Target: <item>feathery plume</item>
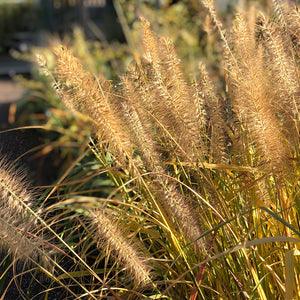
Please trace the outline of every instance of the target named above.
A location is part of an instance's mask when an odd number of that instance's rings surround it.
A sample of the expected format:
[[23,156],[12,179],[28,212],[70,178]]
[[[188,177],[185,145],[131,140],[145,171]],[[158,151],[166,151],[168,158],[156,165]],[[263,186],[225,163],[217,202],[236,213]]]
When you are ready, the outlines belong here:
[[98,246],[102,246],[103,240],[108,244],[109,250],[117,254],[118,259],[122,262],[127,270],[134,276],[137,283],[140,284],[145,284],[151,282],[150,271],[150,266],[146,263],[146,259],[139,253],[129,241],[128,239],[124,237],[120,229],[118,229],[118,225],[111,221],[104,211],[96,210],[98,211],[91,211],[92,221],[96,228],[95,238],[97,241]]
[[227,127],[226,120],[224,114],[224,106],[221,99],[217,97],[212,83],[209,78],[205,65],[202,63],[199,64],[200,78],[200,85],[202,89],[202,93],[205,100],[207,117],[209,120],[209,124],[211,129],[210,140],[210,145],[211,153],[215,163],[227,163],[227,136],[225,128]]
[[42,238],[35,234],[37,224],[36,219],[30,211],[33,207],[35,203],[35,194],[34,189],[26,179],[25,172],[10,163],[7,157],[2,157],[0,160],[0,225],[1,235],[0,242],[2,249],[11,249],[17,259],[25,260],[29,257],[37,262],[42,262],[45,266],[49,263],[47,257],[51,251],[46,249]]
[[128,103],[126,105],[129,126],[133,140],[138,147],[144,167],[151,172],[152,186],[151,184],[150,189],[155,191],[157,199],[167,212],[169,215],[174,216],[179,226],[185,234],[191,241],[195,241],[196,248],[200,253],[205,249],[204,244],[201,240],[197,240],[200,236],[202,232],[201,227],[199,223],[199,219],[191,207],[187,199],[186,199],[177,191],[176,186],[167,179],[166,172],[162,162],[157,143],[151,131],[151,125],[146,115],[141,111],[145,110],[135,100],[139,100],[139,95],[138,90],[135,89],[134,82],[130,80],[130,74],[130,73],[122,78],[122,83],[126,99],[128,99]]
[[192,90],[184,78],[180,65],[180,61],[170,40],[157,37],[151,31],[149,23],[142,19],[144,34],[144,40],[145,56],[148,61],[145,65],[142,60],[141,68],[147,71],[141,71],[140,81],[147,76],[144,85],[148,93],[147,101],[144,101],[149,108],[151,112],[159,122],[160,130],[168,142],[176,151],[176,155],[185,159],[192,160],[201,157],[201,142],[200,135],[201,125],[195,113],[197,109],[193,100]]
[[300,81],[298,63],[295,56],[292,52],[292,48],[287,46],[290,44],[289,38],[285,32],[273,22],[272,23],[263,18],[262,25],[262,31],[265,37],[264,44],[267,50],[266,58],[266,62],[271,70],[270,79],[272,83],[273,99],[272,104],[280,114],[284,122],[285,129],[285,133],[292,145],[296,146],[298,145],[298,141],[300,126]]
[[200,3],[208,10],[209,14],[211,17],[213,21],[220,31],[222,31],[221,30],[223,26],[222,24],[219,20],[216,13],[215,4],[213,0],[199,0]]
[[116,96],[113,91],[110,83],[105,79],[100,77],[96,80],[92,75],[85,72],[79,60],[72,55],[70,51],[62,47],[56,47],[54,51],[57,57],[57,70],[58,90],[61,94],[66,105],[70,108],[81,113],[90,118],[93,123],[94,129],[98,137],[102,137],[109,142],[110,149],[124,165],[131,165],[133,149],[127,133],[117,106],[118,100],[114,99]]
[[[232,100],[237,112],[239,118],[249,131],[249,135],[254,143],[260,156],[260,162],[265,162],[270,169],[275,172],[282,170],[282,166],[287,166],[289,154],[285,144],[285,139],[282,133],[271,103],[272,95],[269,87],[268,76],[265,72],[262,46],[256,46],[254,32],[254,30],[249,30],[249,25],[243,15],[237,15],[232,38],[233,44],[235,62],[230,55],[226,59],[233,100]],[[255,26],[255,24],[250,24],[250,26]]]
[[291,35],[291,39],[292,45],[293,45],[292,50],[294,50],[296,55],[300,56],[300,13],[299,9],[294,8],[293,9],[289,3],[285,3],[285,9],[286,13],[285,13],[287,24],[288,29],[287,32]]
[[193,244],[195,248],[198,253],[206,253],[207,250],[205,246],[205,242],[200,237],[203,232],[201,229],[200,219],[196,212],[192,207],[189,202],[187,198],[180,194],[177,189],[175,184],[166,180],[162,177],[158,177],[155,181],[157,190],[157,195],[159,198],[162,205],[166,208],[169,213],[175,217],[177,223],[182,231],[185,235]]
[[127,75],[122,77],[122,84],[124,96],[127,100],[123,102],[124,111],[127,119],[128,128],[131,134],[132,140],[138,150],[144,165],[147,169],[158,174],[163,173],[163,169],[158,150],[158,145],[156,140],[152,133],[153,126],[149,117],[139,103],[139,99],[140,95],[139,91],[135,88],[134,83],[130,79],[130,72]]
[[150,27],[150,23],[145,19],[141,16],[141,20],[143,28],[143,44],[145,48],[145,51],[146,59],[155,67],[153,68],[159,71],[160,64],[159,47],[159,42],[158,37],[155,36],[152,31]]

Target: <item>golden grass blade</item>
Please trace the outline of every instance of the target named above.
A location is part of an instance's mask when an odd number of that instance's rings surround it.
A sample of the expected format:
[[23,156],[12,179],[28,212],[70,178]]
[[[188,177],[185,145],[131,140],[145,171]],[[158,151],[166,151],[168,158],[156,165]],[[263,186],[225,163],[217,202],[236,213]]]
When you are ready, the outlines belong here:
[[[293,237],[279,236],[273,236],[271,237],[267,237],[251,241],[248,241],[236,246],[232,247],[232,248],[215,255],[204,260],[200,263],[194,266],[193,265],[193,269],[200,267],[213,260],[215,260],[227,255],[238,251],[241,250],[249,248],[253,246],[262,245],[266,243],[282,242],[299,244],[300,243],[300,239],[292,238]],[[188,271],[180,275],[177,279],[178,280],[182,279],[187,273],[191,271],[192,270],[188,270]],[[171,283],[165,291],[166,293],[172,287]]]
[[300,251],[296,249],[294,249],[289,251],[288,251],[285,256],[285,266],[286,264],[285,279],[286,282],[285,287],[285,295],[284,300],[293,300],[294,298],[294,282],[295,274],[294,270],[295,262],[294,264],[295,256],[300,256]]

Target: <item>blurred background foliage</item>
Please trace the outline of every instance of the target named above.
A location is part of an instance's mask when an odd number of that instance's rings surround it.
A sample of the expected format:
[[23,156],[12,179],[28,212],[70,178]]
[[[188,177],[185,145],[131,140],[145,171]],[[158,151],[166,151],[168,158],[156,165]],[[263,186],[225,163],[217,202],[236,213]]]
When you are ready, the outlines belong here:
[[5,1],[1,0],[0,3],[0,53],[8,50],[9,48],[14,47],[20,33],[25,32],[34,32],[38,29],[39,25],[39,16],[34,5],[33,0],[29,1]]

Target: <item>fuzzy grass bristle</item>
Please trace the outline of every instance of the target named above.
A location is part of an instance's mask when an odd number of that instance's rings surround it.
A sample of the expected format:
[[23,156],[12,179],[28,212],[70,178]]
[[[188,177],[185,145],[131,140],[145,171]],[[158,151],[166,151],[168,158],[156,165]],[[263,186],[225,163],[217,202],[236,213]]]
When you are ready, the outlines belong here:
[[138,252],[133,244],[129,242],[129,241],[118,227],[118,224],[113,222],[104,212],[99,210],[97,211],[91,211],[92,221],[96,228],[95,236],[98,246],[102,246],[104,241],[106,243],[110,250],[115,253],[119,261],[121,261],[127,271],[132,274],[134,278],[137,285],[143,285],[148,283],[151,281],[151,277],[150,273],[151,267],[146,263],[146,259],[142,257],[141,253]]
[[122,123],[122,118],[119,114],[119,105],[117,97],[114,92],[110,83],[102,77],[95,78],[86,72],[78,59],[72,55],[70,51],[61,46],[56,47],[54,51],[57,57],[57,64],[56,75],[58,83],[58,92],[61,94],[66,105],[72,109],[90,118],[92,125],[97,136],[108,143],[112,151],[118,154],[118,159],[125,164],[132,164],[132,153],[133,151],[131,142],[125,129],[126,126]]
[[0,219],[1,241],[2,249],[11,249],[12,253],[14,253],[14,257],[18,260],[28,261],[29,258],[38,263],[42,262],[46,267],[49,262],[49,255],[51,255],[51,249],[47,246],[43,237],[40,237],[37,228],[37,220],[32,210],[36,202],[36,196],[37,194],[34,187],[27,181],[25,171],[11,162],[5,156],[0,159]]

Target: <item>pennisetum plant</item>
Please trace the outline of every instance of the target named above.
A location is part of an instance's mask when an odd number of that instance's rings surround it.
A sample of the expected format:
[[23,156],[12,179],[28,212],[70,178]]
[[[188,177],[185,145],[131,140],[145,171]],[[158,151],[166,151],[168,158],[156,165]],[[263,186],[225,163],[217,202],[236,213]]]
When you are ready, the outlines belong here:
[[[63,270],[58,259],[54,279],[72,295],[77,297],[131,299],[290,299],[300,297],[299,268],[299,131],[300,88],[299,83],[299,10],[291,5],[274,0],[272,18],[252,7],[247,13],[241,12],[236,15],[231,31],[225,32],[215,10],[213,1],[200,1],[208,10],[211,20],[224,44],[224,79],[225,91],[219,89],[210,78],[204,63],[199,62],[199,76],[192,82],[184,74],[173,44],[169,39],[157,36],[146,19],[141,18],[144,53],[133,61],[115,85],[101,75],[93,76],[65,46],[56,46],[53,51],[56,57],[56,70],[48,70],[46,60],[40,54],[39,62],[46,75],[51,77],[56,91],[67,107],[91,129],[91,138],[86,151],[66,172],[43,202],[45,220],[50,228],[58,226],[57,245],[61,256],[76,259],[76,269]],[[7,212],[2,218],[5,244],[16,248],[16,242],[8,238],[8,230],[15,229],[21,241],[36,220],[26,213],[31,210],[26,190],[9,185],[12,175],[5,175],[1,192],[8,199]],[[102,197],[90,182],[104,174],[116,189]],[[17,209],[19,214],[11,220],[9,229],[6,215]],[[23,199],[17,206],[7,190]],[[57,190],[59,199],[46,206]],[[28,237],[27,249],[36,240]],[[73,289],[74,283],[78,284],[78,289]],[[61,281],[69,277],[70,282]]]

